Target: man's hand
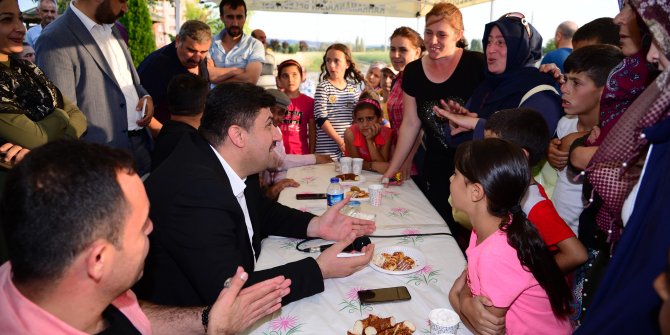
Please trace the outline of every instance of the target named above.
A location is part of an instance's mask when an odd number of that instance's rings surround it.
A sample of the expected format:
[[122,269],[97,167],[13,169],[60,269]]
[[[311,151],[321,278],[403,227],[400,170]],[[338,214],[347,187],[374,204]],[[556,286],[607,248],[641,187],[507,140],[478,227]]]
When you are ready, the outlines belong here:
[[333,162],[332,158],[328,155],[319,154],[315,154],[316,161],[315,164],[324,164]]
[[341,253],[348,245],[352,243],[357,236],[352,232],[343,239],[339,241],[323,252],[321,254],[316,260],[321,270],[323,278],[336,278],[348,276],[368,265],[371,260],[374,253],[374,244],[370,244],[362,248],[361,252],[366,254],[362,256],[341,258],[337,258],[337,254]]
[[140,119],[135,122],[140,126],[143,127],[147,126],[150,122],[153,116],[154,106],[153,101],[151,97],[147,95],[139,99],[138,103],[136,107],[136,111],[139,115],[142,110],[144,105],[144,101],[146,101],[146,107],[144,110],[144,116]]
[[208,334],[235,334],[247,328],[261,318],[274,312],[281,308],[281,298],[287,295],[290,291],[290,279],[286,279],[282,276],[277,277],[263,281],[245,289],[241,290],[248,277],[242,267],[238,267],[237,271],[232,280],[230,287],[223,289],[212,307],[209,315]]
[[559,148],[563,142],[559,139],[555,138],[550,141],[548,146],[547,155],[547,159],[550,165],[556,169],[560,170],[564,169],[567,164],[569,152],[560,150]]
[[344,207],[349,201],[351,197],[346,197],[344,200],[327,209],[325,213],[319,217],[315,217],[310,222],[307,229],[307,236],[312,237],[318,237],[326,240],[337,241],[344,239],[352,232],[357,236],[361,236],[370,234],[374,232],[376,228],[374,221],[358,219],[347,216],[340,213],[340,209]]
[[268,188],[266,192],[266,196],[270,199],[276,200],[283,189],[287,187],[299,187],[300,185],[298,182],[292,179],[287,178],[281,180]]

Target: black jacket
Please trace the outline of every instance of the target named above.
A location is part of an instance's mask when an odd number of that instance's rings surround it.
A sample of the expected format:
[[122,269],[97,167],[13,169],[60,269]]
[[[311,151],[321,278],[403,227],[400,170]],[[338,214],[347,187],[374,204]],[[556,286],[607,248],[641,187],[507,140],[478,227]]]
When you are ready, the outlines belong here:
[[[212,304],[218,296],[226,279],[234,275],[238,265],[242,265],[249,274],[248,285],[280,275],[292,279],[290,294],[281,301],[285,304],[324,291],[323,280],[319,266],[313,258],[307,258],[270,269],[254,272],[253,255],[242,210],[232,190],[229,180],[220,162],[207,141],[196,133],[184,135],[172,154],[150,175],[145,184],[151,205],[150,215],[155,227],[149,237],[151,243],[143,277],[134,289],[140,298],[159,304],[178,306],[188,306]],[[262,238],[272,235],[305,238],[307,226],[313,215],[290,208],[269,200],[262,194],[257,176],[249,176],[246,181],[245,197],[254,232],[253,247],[259,256]]]

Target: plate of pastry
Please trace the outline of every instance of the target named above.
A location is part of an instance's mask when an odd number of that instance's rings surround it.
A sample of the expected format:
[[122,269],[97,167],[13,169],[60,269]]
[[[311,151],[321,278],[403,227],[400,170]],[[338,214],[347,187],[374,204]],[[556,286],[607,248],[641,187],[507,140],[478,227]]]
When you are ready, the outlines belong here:
[[373,269],[383,273],[397,275],[402,275],[416,272],[424,268],[426,264],[425,256],[420,250],[403,246],[394,246],[376,250],[370,264]]
[[340,179],[340,184],[344,186],[360,185],[360,184],[365,182],[366,178],[362,175],[357,175],[352,173],[349,173],[345,174],[340,174],[335,176],[335,177]]
[[357,186],[351,186],[349,190],[345,192],[345,197],[348,196],[352,196],[351,200],[359,201],[363,202],[365,201],[369,201],[369,194],[367,189],[365,188],[361,188]]

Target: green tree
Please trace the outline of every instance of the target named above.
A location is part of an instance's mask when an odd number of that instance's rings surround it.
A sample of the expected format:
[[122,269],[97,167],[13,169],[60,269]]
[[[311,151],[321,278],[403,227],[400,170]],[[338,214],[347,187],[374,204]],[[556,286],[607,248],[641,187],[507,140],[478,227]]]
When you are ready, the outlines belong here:
[[156,49],[152,26],[152,22],[148,7],[146,0],[128,0],[128,11],[120,20],[128,32],[129,44],[128,46],[136,68],[144,58]]
[[482,52],[483,50],[482,41],[479,39],[472,39],[470,43],[470,50],[475,51]]
[[552,38],[553,39],[549,39],[546,44],[543,48],[543,54],[545,54],[556,49],[556,44],[554,39]]
[[198,1],[194,0],[189,0],[185,2],[184,18],[187,20],[198,20],[203,22],[207,22],[210,18],[211,10],[201,5]]

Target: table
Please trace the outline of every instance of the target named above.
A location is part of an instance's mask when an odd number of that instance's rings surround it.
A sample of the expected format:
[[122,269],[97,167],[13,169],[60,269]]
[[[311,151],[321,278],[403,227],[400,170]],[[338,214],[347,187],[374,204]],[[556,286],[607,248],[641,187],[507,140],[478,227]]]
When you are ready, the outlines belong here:
[[[324,283],[325,291],[321,293],[284,306],[281,310],[259,321],[248,333],[253,334],[283,335],[292,334],[346,334],[347,329],[352,329],[355,321],[366,317],[371,313],[384,317],[394,316],[397,322],[409,320],[417,327],[416,334],[429,333],[428,316],[430,310],[440,307],[451,308],[448,299],[448,292],[466,265],[464,257],[452,236],[439,235],[420,237],[385,238],[371,238],[377,249],[399,245],[420,249],[426,256],[426,267],[416,273],[405,275],[388,275],[367,267],[346,278],[326,279]],[[446,224],[414,183],[410,179],[401,186],[392,186],[384,191],[382,206],[375,207],[363,202],[361,206],[361,212],[375,214],[377,229],[374,235],[396,235],[401,234],[450,232]],[[323,164],[290,169],[287,176],[302,184],[297,188],[287,188],[280,194],[279,201],[288,206],[320,215],[327,209],[326,200],[295,200],[296,193],[325,193],[330,178],[336,175],[333,164]],[[255,269],[264,269],[311,256],[316,257],[317,253],[310,254],[297,251],[294,246],[301,240],[281,237],[269,237],[262,242],[262,250]],[[357,290],[406,285],[412,297],[410,301],[360,306],[357,296]],[[381,180],[381,175],[364,170],[363,175],[366,180],[360,187],[366,187]],[[468,330],[461,324],[458,334],[470,334]],[[303,245],[322,245],[325,241],[317,240]]]

